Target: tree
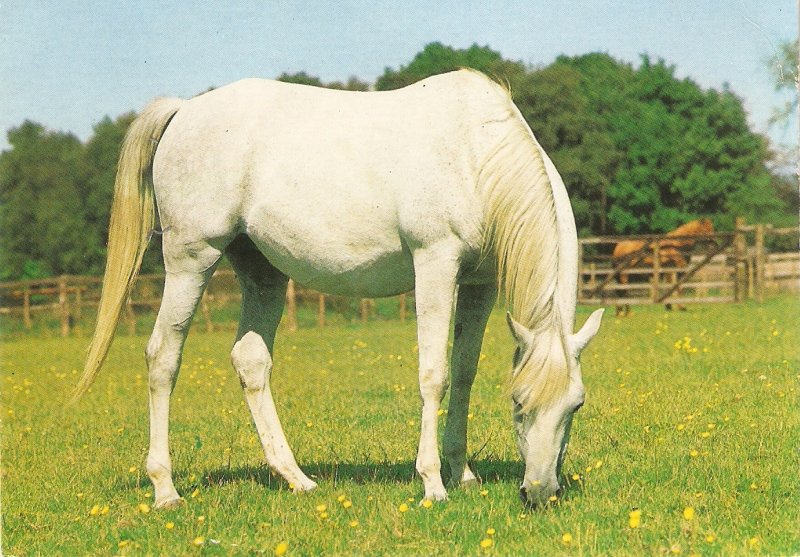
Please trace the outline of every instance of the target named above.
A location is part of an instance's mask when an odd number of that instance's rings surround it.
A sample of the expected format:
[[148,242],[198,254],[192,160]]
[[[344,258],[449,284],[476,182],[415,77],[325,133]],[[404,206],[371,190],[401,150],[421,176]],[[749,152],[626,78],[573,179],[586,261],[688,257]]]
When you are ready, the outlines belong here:
[[87,250],[87,238],[84,232],[84,207],[79,185],[87,173],[82,158],[82,145],[74,135],[46,130],[42,125],[27,121],[19,127],[8,131],[8,140],[13,149],[0,154],[0,207],[2,211],[3,230],[2,257],[3,263],[2,278],[6,279],[32,275],[46,275],[62,273],[79,273],[85,271],[85,254]]
[[[781,42],[777,53],[772,58],[769,66],[774,78],[776,90],[792,90],[796,93],[800,87],[800,78],[797,73],[800,65],[800,59],[798,48],[800,40]],[[791,113],[798,110],[798,97],[795,93],[781,109],[776,110],[771,118],[771,123],[788,122]]]
[[618,151],[624,155],[608,193],[610,200],[609,221],[613,232],[627,233],[671,230],[686,221],[702,216],[714,216],[719,225],[731,226],[734,214],[757,220],[785,209],[773,193],[771,177],[765,165],[770,156],[765,139],[749,130],[741,100],[729,91],[703,90],[690,79],[679,80],[674,75],[675,69],[661,60],[654,63],[645,55],[638,70],[603,54],[591,54],[572,58],[562,57],[556,62],[570,66],[582,73],[581,87],[588,100],[588,110],[604,121]]
[[406,86],[428,77],[466,67],[481,71],[501,81],[505,81],[525,71],[524,65],[520,63],[504,60],[500,54],[487,46],[482,47],[475,44],[466,49],[455,49],[438,42],[434,42],[427,45],[407,66],[403,66],[398,70],[386,68],[383,75],[379,76],[375,85],[375,90],[391,90]]
[[293,74],[283,73],[277,79],[284,82],[341,90],[360,91],[365,91],[369,90],[369,84],[360,80],[355,77],[351,77],[345,82],[334,81],[326,84],[322,82],[320,78],[310,75],[305,72],[299,72]]

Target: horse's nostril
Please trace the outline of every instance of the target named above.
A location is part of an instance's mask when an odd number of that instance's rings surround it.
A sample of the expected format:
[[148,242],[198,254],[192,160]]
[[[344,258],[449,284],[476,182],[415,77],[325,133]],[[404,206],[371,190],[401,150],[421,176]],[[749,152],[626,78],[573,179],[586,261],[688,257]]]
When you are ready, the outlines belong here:
[[560,498],[563,495],[564,491],[563,487],[561,486],[560,486],[556,489],[555,494],[556,496]]
[[527,504],[528,502],[527,491],[525,487],[521,486],[519,491],[519,495],[522,502]]

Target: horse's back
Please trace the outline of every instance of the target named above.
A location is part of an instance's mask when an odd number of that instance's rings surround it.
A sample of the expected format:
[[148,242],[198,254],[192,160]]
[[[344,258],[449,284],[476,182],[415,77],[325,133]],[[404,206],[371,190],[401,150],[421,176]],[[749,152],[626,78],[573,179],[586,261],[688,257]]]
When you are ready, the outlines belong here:
[[343,92],[257,79],[243,80],[192,99],[176,115],[164,135],[154,165],[154,182],[164,225],[193,231],[204,238],[247,233],[278,269],[312,286],[331,291],[343,284],[342,293],[370,290],[371,295],[387,294],[414,286],[410,250],[454,236],[467,250],[478,251],[482,240],[482,209],[475,190],[476,140],[485,107],[504,103],[497,86],[473,72],[453,72],[396,91],[376,93]]

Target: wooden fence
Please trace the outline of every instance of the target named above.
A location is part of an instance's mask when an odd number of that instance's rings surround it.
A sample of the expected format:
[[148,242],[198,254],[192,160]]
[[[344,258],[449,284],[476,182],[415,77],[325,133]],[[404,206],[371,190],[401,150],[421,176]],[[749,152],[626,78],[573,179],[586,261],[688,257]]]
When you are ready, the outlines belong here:
[[[770,253],[766,247],[770,238],[785,237],[793,239],[792,245],[797,245],[798,230],[794,228],[773,228],[763,225],[747,225],[738,219],[736,231],[690,236],[647,235],[598,237],[579,240],[580,275],[578,299],[582,304],[643,304],[660,303],[669,304],[739,302],[749,298],[762,302],[765,296],[775,292],[800,290],[800,254],[796,251],[785,253]],[[622,241],[637,241],[642,245],[634,257],[614,258],[612,254],[615,246]],[[690,244],[677,250],[672,247],[677,242],[689,240]],[[667,250],[680,253],[680,257],[664,258]],[[686,265],[664,264],[669,259],[679,260]]]
[[[0,314],[5,318],[20,319],[25,329],[32,329],[35,316],[45,315],[58,320],[61,336],[68,336],[73,327],[84,317],[93,317],[98,305],[102,288],[102,277],[95,277],[64,275],[48,279],[15,281],[0,283]],[[301,306],[306,309],[306,314],[313,310],[317,327],[325,327],[331,310],[341,314],[344,305],[351,306],[352,299],[339,296],[331,296],[300,287],[290,280],[287,288],[284,324],[290,330],[298,329],[298,311]],[[206,330],[211,331],[223,322],[230,322],[233,317],[214,318],[214,314],[227,307],[238,307],[241,301],[241,293],[233,270],[219,270],[213,276],[202,299],[196,318]],[[144,274],[139,276],[125,307],[121,321],[130,333],[135,333],[137,320],[143,313],[155,314],[160,304],[163,288],[164,276],[159,274],[149,275]],[[406,320],[413,305],[413,293],[397,295],[392,301],[384,302],[394,306],[392,314],[402,321]],[[376,299],[359,299],[358,303],[357,319],[364,323],[376,318]]]
[[[740,222],[736,232],[724,232],[700,238],[693,253],[687,253],[688,267],[634,267],[623,270],[631,279],[627,285],[615,281],[616,271],[610,254],[615,244],[623,240],[640,240],[648,243],[648,249],[657,251],[664,235],[586,238],[580,240],[580,262],[579,302],[585,304],[732,302],[750,298],[760,301],[767,295],[787,291],[800,292],[800,254],[796,251],[785,253],[770,253],[765,247],[767,237],[779,235],[797,238],[798,229],[773,229],[761,225],[747,226]],[[18,281],[0,283],[0,315],[7,324],[12,320],[30,330],[35,319],[56,320],[61,334],[66,337],[77,323],[94,318],[101,291],[101,277],[60,276],[50,279]],[[378,306],[393,319],[405,320],[413,310],[413,292],[380,301],[329,296],[297,286],[291,280],[288,287],[284,326],[291,330],[298,329],[298,314],[302,312],[306,325],[312,315],[318,327],[326,327],[331,312],[364,322],[380,317],[376,310]],[[201,302],[196,321],[207,330],[236,321],[234,311],[223,311],[227,308],[238,308],[242,296],[232,270],[220,270],[215,273]],[[144,314],[153,315],[160,305],[164,275],[140,275],[126,306],[122,321],[130,333],[136,332],[137,319]]]

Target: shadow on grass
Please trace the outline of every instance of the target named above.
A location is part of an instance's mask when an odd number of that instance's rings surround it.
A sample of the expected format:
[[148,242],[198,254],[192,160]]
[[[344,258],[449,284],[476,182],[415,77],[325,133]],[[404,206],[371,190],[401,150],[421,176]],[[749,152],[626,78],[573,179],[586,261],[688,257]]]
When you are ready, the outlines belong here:
[[[359,485],[378,484],[409,484],[419,481],[415,468],[414,461],[396,462],[320,462],[302,463],[301,468],[315,481],[327,484],[349,481]],[[188,482],[188,474],[180,471],[175,474],[176,484],[185,486],[209,488],[231,484],[252,482],[274,491],[289,489],[286,482],[275,474],[265,465],[253,466],[227,467],[214,469],[204,472],[193,482]],[[508,483],[515,486],[521,483],[524,473],[524,464],[519,461],[509,461],[489,458],[470,462],[470,467],[478,475],[481,484],[487,485]],[[582,480],[575,481],[563,475],[560,482],[563,487],[562,501],[580,497],[583,490]],[[443,462],[443,479],[447,485],[450,480],[449,467]],[[139,485],[134,481],[125,481],[121,487],[131,489]]]

